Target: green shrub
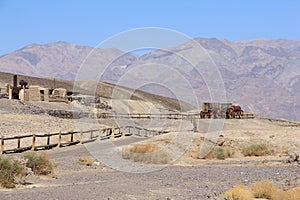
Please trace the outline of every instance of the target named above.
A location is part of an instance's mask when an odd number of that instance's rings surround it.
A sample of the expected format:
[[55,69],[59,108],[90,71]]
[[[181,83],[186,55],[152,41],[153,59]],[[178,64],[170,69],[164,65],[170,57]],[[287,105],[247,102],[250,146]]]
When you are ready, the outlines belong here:
[[245,156],[262,156],[267,155],[272,153],[273,152],[269,150],[267,146],[268,145],[262,144],[253,144],[248,146],[247,146],[242,149],[242,154]]
[[25,167],[22,165],[16,160],[11,159],[7,157],[0,157],[0,183],[2,187],[9,188],[14,188],[16,183],[16,178],[22,178],[26,176]]
[[51,174],[53,171],[54,165],[52,161],[49,156],[45,153],[43,153],[29,152],[24,155],[24,158],[27,159],[26,166],[26,167],[31,168],[34,174],[39,175],[44,175]]
[[217,159],[219,159],[224,160],[225,158],[225,152],[223,148],[221,147],[218,147],[214,148],[214,153]]

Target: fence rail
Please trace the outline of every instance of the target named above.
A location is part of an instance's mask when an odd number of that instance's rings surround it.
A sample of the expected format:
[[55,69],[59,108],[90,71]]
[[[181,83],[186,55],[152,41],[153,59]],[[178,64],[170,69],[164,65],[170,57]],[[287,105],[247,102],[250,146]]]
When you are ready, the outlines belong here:
[[[139,127],[131,126],[127,126],[123,127],[115,127],[82,131],[74,131],[53,133],[43,134],[35,134],[19,136],[7,137],[1,136],[0,149],[0,154],[17,153],[29,150],[35,151],[36,150],[43,150],[50,149],[56,147],[64,147],[78,144],[82,144],[90,142],[97,140],[113,139],[121,137],[131,136],[150,137],[167,133],[167,131],[161,131],[151,130]],[[21,142],[27,139],[27,142]],[[6,143],[10,142],[10,144]]]
[[[53,133],[41,134],[36,134],[17,136],[7,137],[1,136],[0,140],[0,154],[11,153],[15,153],[24,151],[29,150],[37,150],[50,149],[56,147],[63,147],[78,144],[82,144],[94,141],[98,139],[102,140],[134,135],[144,137],[151,137],[162,134],[167,132],[151,130],[139,127],[129,126],[125,126],[123,127],[114,127],[94,130],[78,131],[73,131]],[[117,115],[109,113],[105,116],[101,112],[102,118],[130,118],[147,119],[151,118],[168,119],[174,119],[189,120],[200,119],[199,113],[182,113],[160,114],[139,113],[137,114],[117,114]],[[248,113],[244,113],[243,118],[248,119],[256,118],[255,114]],[[97,119],[100,116],[96,116]],[[27,140],[25,144],[24,140]],[[8,149],[4,148],[8,146]],[[14,146],[14,148],[10,147]]]
[[[134,114],[134,113],[127,114],[123,114],[103,113],[98,113],[91,117],[96,118],[133,118],[144,119],[142,118],[149,119],[170,119],[187,120],[196,119],[200,119],[200,114],[198,113],[179,113],[161,114],[141,113]],[[254,114],[250,113],[244,113],[242,118],[247,119],[252,119],[255,117]]]

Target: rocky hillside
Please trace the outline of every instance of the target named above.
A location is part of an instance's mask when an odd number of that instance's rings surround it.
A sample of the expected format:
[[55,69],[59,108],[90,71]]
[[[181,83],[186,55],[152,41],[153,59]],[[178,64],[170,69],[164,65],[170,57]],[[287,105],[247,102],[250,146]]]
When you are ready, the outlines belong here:
[[[150,109],[146,109],[152,106],[157,109],[161,109],[162,113],[165,110],[177,112],[178,111],[183,111],[183,112],[195,109],[196,108],[187,103],[178,101],[177,99],[170,98],[148,93],[140,90],[135,90],[128,88],[109,83],[104,82],[88,81],[76,82],[72,81],[53,78],[41,78],[29,76],[22,75],[18,75],[18,80],[26,80],[29,85],[38,85],[49,88],[57,88],[61,87],[73,91],[78,92],[81,94],[86,95],[99,96],[109,100],[113,95],[114,101],[113,110],[119,109],[114,106],[123,104],[123,108],[124,107],[128,109],[131,105],[140,104],[145,108],[142,113],[148,113]],[[13,74],[0,72],[0,87],[4,88],[5,83],[13,84],[12,82],[13,78]],[[86,85],[95,85],[96,89],[95,91],[91,91],[87,89]],[[134,109],[129,111],[134,113]],[[127,110],[123,113],[129,112]],[[128,104],[127,100],[130,100]],[[124,99],[126,101],[124,104]]]
[[[226,91],[228,101],[240,104],[248,111],[265,116],[285,118],[296,120],[300,120],[300,68],[300,41],[259,39],[251,41],[243,41],[233,42],[225,40],[197,38],[195,40],[205,49],[216,65],[222,76]],[[133,72],[137,67],[149,65],[147,71],[142,74],[152,74],[151,69],[155,69],[155,65],[159,64],[168,66],[174,69],[178,73],[163,73],[158,77],[151,77],[154,83],[159,83],[163,80],[181,89],[175,95],[169,87],[162,87],[156,84],[138,85],[139,89],[145,90],[149,92],[172,97],[185,97],[190,95],[191,91],[190,86],[197,96],[200,104],[204,101],[210,101],[210,96],[205,79],[199,72],[182,60],[177,58],[176,54],[181,53],[185,55],[192,55],[195,47],[193,43],[189,42],[167,50],[170,52],[159,50],[151,52],[142,56],[138,56],[130,53],[125,54],[121,51],[117,49],[95,49],[62,42],[41,45],[36,44],[27,46],[22,49],[0,57],[0,71],[31,75],[42,77],[53,77],[72,80],[76,78],[77,73],[85,59],[89,55],[97,56],[97,66],[103,67],[109,65],[105,72],[101,77],[101,81],[105,81],[113,83],[127,83],[119,80],[126,74],[130,74],[130,80],[144,80],[139,71]],[[188,80],[191,86],[179,85],[179,78],[178,74]],[[132,87],[129,83],[123,86]],[[210,80],[214,77],[208,77]],[[92,54],[89,53],[93,50]]]

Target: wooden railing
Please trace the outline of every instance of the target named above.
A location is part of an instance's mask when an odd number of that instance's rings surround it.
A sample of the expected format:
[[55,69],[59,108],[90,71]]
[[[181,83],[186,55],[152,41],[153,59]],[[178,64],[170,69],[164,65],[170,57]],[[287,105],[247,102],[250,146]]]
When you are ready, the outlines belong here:
[[[67,118],[76,119],[84,117],[92,118],[96,119],[107,118],[115,118],[136,119],[166,119],[183,120],[200,119],[200,113],[157,113],[159,114],[151,113],[108,113],[110,112],[104,113],[94,113],[82,112],[59,110],[51,110],[46,112],[48,114],[52,116],[63,118]],[[243,119],[244,118],[245,119],[254,118],[254,115],[250,113],[244,113]]]
[[7,137],[2,136],[0,143],[0,153],[2,154],[23,152],[29,150],[43,150],[50,149],[54,147],[63,147],[78,144],[82,144],[93,141],[97,140],[114,139],[120,137],[130,136],[151,137],[163,134],[168,132],[166,131],[161,131],[151,130],[139,127],[129,126],[123,127],[114,127],[95,130],[81,131],[74,131],[64,132],[45,134],[35,134],[19,136]]

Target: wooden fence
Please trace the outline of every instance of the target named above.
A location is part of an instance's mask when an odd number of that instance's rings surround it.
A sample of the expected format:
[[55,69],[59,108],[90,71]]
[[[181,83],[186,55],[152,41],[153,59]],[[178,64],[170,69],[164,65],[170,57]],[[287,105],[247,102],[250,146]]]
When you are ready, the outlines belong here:
[[[114,127],[102,129],[95,130],[81,131],[74,131],[54,133],[44,134],[35,134],[19,136],[7,137],[1,136],[0,147],[0,154],[22,152],[28,150],[37,150],[50,149],[54,147],[63,147],[78,144],[82,144],[93,141],[97,139],[112,139],[120,137],[129,136],[134,135],[144,137],[152,137],[156,135],[163,134],[167,132],[156,131],[138,127],[128,126],[123,127]],[[114,115],[107,113],[107,115],[101,117],[106,118],[130,118],[147,119],[151,118],[168,119],[174,119],[189,120],[200,119],[199,114],[184,114],[180,113],[162,114],[148,114],[144,113],[132,114],[122,114]],[[255,118],[257,117],[250,113],[245,113],[243,118],[247,119],[251,118]]]
[[[140,113],[133,114],[135,113],[127,114],[122,114],[104,113],[100,113],[93,116],[91,117],[96,118],[133,118],[140,119],[166,119],[185,120],[190,120],[194,118],[195,119],[200,119],[200,114],[198,113],[178,113],[160,114]],[[243,118],[244,119],[251,119],[255,118],[254,114],[250,113],[244,113]]]
[[79,131],[74,131],[64,132],[45,134],[37,134],[25,135],[21,136],[7,137],[1,136],[0,149],[0,154],[16,153],[25,151],[30,150],[43,150],[50,149],[56,147],[63,147],[78,144],[82,144],[94,141],[98,139],[102,140],[109,139],[114,139],[120,137],[130,136],[151,137],[163,134],[168,132],[166,131],[161,131],[151,130],[143,128],[130,126],[126,126],[124,127],[114,127],[101,129],[97,130]]

